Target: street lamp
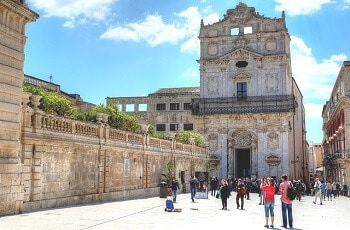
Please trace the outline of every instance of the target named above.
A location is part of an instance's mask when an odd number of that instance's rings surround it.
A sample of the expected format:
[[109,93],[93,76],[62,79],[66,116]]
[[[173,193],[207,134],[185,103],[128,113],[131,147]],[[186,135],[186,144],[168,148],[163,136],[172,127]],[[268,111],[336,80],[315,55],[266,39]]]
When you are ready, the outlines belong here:
[[299,162],[299,155],[298,157],[297,155],[296,160],[291,160],[291,164],[295,164],[295,163]]

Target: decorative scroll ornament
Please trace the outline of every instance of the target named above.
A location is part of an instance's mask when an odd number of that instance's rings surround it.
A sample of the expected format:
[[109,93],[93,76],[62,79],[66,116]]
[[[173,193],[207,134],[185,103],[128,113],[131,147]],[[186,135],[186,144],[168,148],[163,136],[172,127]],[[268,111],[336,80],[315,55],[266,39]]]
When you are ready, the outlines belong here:
[[281,161],[280,157],[279,157],[275,155],[270,155],[265,158],[266,163],[270,166],[278,166],[281,162]]
[[235,148],[256,148],[257,146],[257,137],[252,133],[246,130],[238,130],[232,133],[232,143]]

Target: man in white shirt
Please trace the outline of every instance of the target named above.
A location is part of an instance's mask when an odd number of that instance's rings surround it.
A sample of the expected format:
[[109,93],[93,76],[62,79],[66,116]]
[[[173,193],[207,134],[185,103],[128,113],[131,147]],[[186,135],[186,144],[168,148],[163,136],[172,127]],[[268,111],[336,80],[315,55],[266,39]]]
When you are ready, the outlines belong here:
[[321,183],[318,177],[317,179],[316,177],[314,186],[315,194],[315,201],[312,203],[316,204],[317,200],[318,197],[320,200],[320,205],[322,205],[321,188],[320,190]]

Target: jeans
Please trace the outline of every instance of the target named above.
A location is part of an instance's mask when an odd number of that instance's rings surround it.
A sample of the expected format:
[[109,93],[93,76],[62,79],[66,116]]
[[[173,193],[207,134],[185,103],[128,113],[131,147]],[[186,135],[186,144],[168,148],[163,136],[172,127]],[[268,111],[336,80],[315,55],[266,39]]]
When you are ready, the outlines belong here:
[[177,194],[177,190],[172,190],[173,200],[175,202],[176,202]]
[[194,201],[195,193],[196,195],[196,187],[192,187],[190,188],[191,192],[191,200]]
[[292,228],[293,226],[293,221],[292,208],[292,204],[287,204],[282,202],[282,212],[283,226],[286,227],[287,227],[287,211],[288,213],[288,219],[289,227]]
[[267,201],[269,202],[265,202],[264,206],[265,212],[265,217],[269,217],[269,213],[272,218],[274,215],[274,207],[275,203],[272,201]]
[[319,190],[315,192],[315,199],[314,203],[315,203],[317,202],[317,198],[319,198],[320,202],[321,205],[322,203],[322,193],[320,189]]

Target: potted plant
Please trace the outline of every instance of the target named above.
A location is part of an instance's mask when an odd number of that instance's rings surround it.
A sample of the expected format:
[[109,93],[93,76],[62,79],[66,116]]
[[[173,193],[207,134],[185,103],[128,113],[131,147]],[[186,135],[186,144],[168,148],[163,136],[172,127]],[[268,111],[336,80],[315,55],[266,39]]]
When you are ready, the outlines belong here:
[[174,166],[172,162],[171,161],[166,164],[166,166],[167,172],[164,174],[162,174],[162,183],[166,184],[166,190],[167,196],[171,196],[172,192],[171,186],[172,184],[172,177]]

